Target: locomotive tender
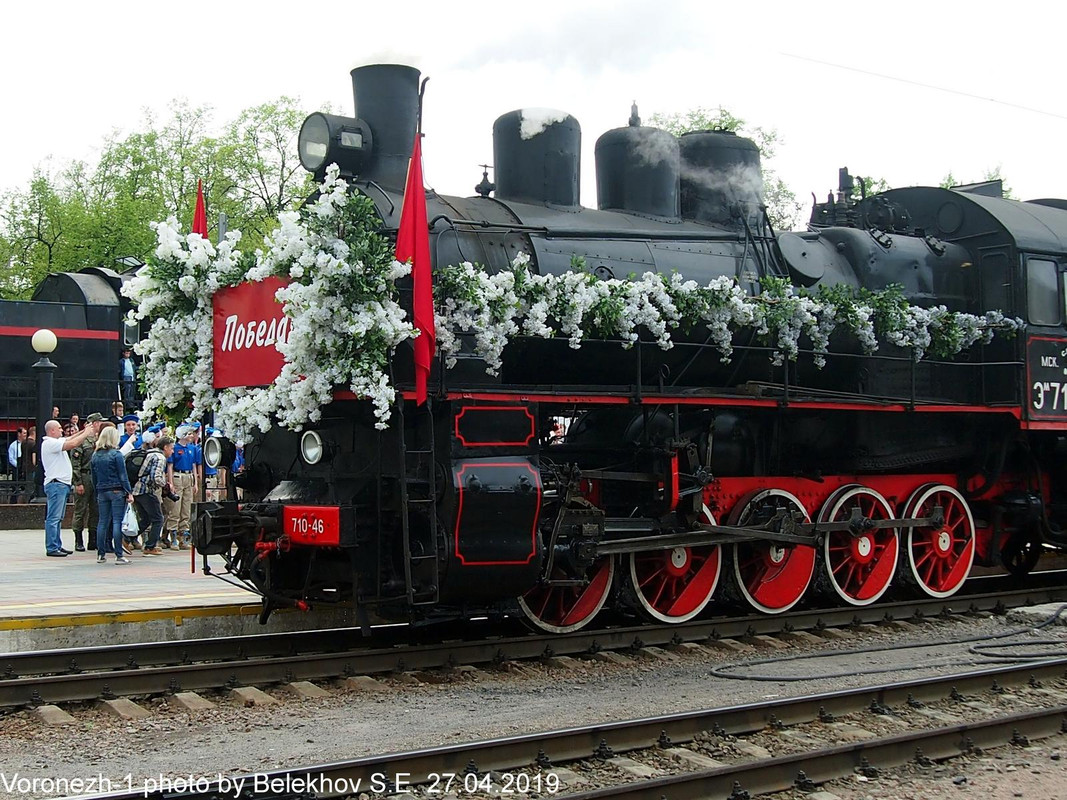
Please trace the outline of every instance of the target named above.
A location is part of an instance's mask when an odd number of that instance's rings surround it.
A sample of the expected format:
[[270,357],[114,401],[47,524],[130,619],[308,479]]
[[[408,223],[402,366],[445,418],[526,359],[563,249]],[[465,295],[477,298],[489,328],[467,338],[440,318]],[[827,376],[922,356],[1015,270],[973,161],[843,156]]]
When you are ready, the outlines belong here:
[[[897,586],[943,598],[959,590],[974,563],[1002,563],[1018,575],[1030,570],[1045,547],[1065,547],[1064,458],[1067,423],[1067,342],[1063,278],[1067,255],[1067,200],[1021,202],[938,188],[907,188],[852,202],[846,174],[838,197],[815,206],[809,232],[775,234],[760,207],[759,151],[751,141],[719,130],[673,135],[641,125],[635,109],[629,125],[603,134],[596,144],[598,210],[579,206],[580,126],[572,116],[539,110],[505,113],[494,124],[495,187],[486,176],[470,198],[426,194],[434,267],[470,261],[497,272],[522,253],[540,274],[567,271],[577,256],[603,277],[673,270],[702,284],[726,275],[754,294],[762,277],[784,276],[798,286],[902,287],[910,303],[979,313],[996,308],[1028,323],[1019,336],[972,348],[951,360],[912,360],[910,353],[884,345],[873,355],[862,355],[854,343],[835,340],[825,368],[815,369],[810,352],[777,367],[750,334],[737,334],[730,364],[697,332],[666,352],[645,341],[626,351],[618,342],[587,341],[576,351],[563,340],[517,339],[507,346],[499,376],[490,376],[473,352],[449,369],[436,363],[426,406],[413,402],[410,349],[397,353],[393,373],[404,394],[386,431],[377,431],[367,403],[340,392],[315,426],[301,433],[275,428],[247,443],[242,501],[201,506],[194,537],[202,554],[224,554],[230,571],[263,597],[263,620],[278,606],[344,601],[384,619],[515,612],[544,630],[566,632],[585,626],[606,606],[629,609],[655,620],[679,623],[726,601],[777,614],[818,593],[846,604],[867,605]],[[333,162],[377,208],[384,233],[396,234],[418,109],[418,72],[406,66],[376,65],[354,69],[355,118],[312,114],[300,134],[301,160],[319,176]],[[225,441],[215,440],[205,448],[209,461],[224,459]],[[569,421],[565,436],[551,436],[554,421]]]

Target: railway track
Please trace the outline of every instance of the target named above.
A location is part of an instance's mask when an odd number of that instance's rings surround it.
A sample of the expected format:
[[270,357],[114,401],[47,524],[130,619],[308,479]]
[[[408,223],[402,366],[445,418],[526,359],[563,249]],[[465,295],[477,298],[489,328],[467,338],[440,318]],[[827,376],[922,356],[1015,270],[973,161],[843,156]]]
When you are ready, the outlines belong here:
[[[675,625],[620,626],[559,635],[543,634],[504,635],[490,624],[473,628],[477,638],[423,642],[403,638],[404,627],[382,632],[392,641],[383,647],[380,639],[358,645],[359,630],[319,631],[221,639],[5,654],[0,659],[0,709],[125,696],[136,696],[331,679],[354,675],[371,675],[538,658],[680,644],[794,631],[868,624],[978,612],[991,612],[1067,598],[1061,574],[1048,574],[1050,586],[960,595],[945,599],[924,599],[873,606],[794,611],[773,617],[753,615],[697,621]],[[978,579],[978,585],[986,585],[990,579]]]
[[[757,703],[538,733],[249,775],[225,777],[230,792],[242,785],[278,800],[302,796],[383,795],[406,788],[412,796],[505,796],[510,784],[513,796],[538,796],[587,800],[598,798],[741,798],[798,787],[811,791],[817,784],[858,771],[874,777],[880,769],[913,761],[924,764],[1006,744],[1026,746],[1030,740],[1067,731],[1067,657],[1021,666],[997,666],[977,671]],[[208,800],[224,788],[207,780],[184,789],[146,786],[106,795],[110,800],[159,797]],[[845,744],[835,743],[844,730],[879,721],[896,720],[894,736],[867,735]],[[733,763],[716,763],[700,753],[717,745],[744,754]],[[757,735],[777,739],[790,751],[776,756],[746,740]],[[669,772],[640,778],[641,761],[647,773]]]

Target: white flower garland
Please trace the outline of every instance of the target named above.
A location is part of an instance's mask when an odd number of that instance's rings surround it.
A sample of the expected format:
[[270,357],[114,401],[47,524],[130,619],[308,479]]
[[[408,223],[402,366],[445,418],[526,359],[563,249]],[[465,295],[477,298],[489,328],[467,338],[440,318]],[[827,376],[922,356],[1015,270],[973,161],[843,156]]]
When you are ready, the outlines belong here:
[[[123,290],[136,306],[132,320],[152,319],[148,335],[135,348],[147,360],[145,410],[166,410],[171,416],[199,418],[209,411],[215,412],[216,426],[241,439],[254,430],[267,431],[274,422],[296,429],[317,419],[339,385],[372,402],[379,428],[386,428],[396,395],[386,373],[392,348],[417,334],[397,301],[395,281],[411,270],[394,259],[390,245],[376,233],[377,223],[369,200],[350,193],[335,167],[330,168],[316,200],[302,214],[283,212],[279,226],[251,262],[236,250],[240,232],[229,232],[216,251],[209,241],[195,234],[180,236],[176,218],[154,225],[158,241],[154,261],[141,269]],[[286,359],[280,374],[269,387],[225,389],[216,395],[212,388],[212,297],[218,289],[275,276],[291,280],[274,295],[290,319],[288,339],[276,345]]]
[[[153,320],[147,337],[134,348],[147,361],[145,409],[181,418],[215,412],[217,425],[238,439],[277,423],[295,430],[318,419],[339,385],[372,402],[378,428],[386,428],[396,396],[387,372],[393,348],[418,334],[397,301],[396,281],[411,270],[393,258],[391,245],[376,232],[379,223],[370,201],[352,193],[331,166],[316,199],[300,213],[282,212],[279,227],[252,258],[239,252],[240,232],[230,231],[217,248],[197,234],[181,235],[175,217],[154,225],[158,242],[154,258],[122,290],[136,304],[130,320]],[[910,350],[916,361],[928,353],[948,357],[979,341],[988,343],[997,331],[1013,333],[1024,323],[993,311],[981,316],[908,305],[898,288],[874,293],[838,286],[810,294],[779,278],[765,281],[760,295],[751,297],[733,280],[722,276],[703,286],[679,276],[648,272],[631,280],[598,279],[577,259],[571,271],[558,275],[533,275],[527,255],[519,254],[509,269],[491,275],[469,262],[437,269],[434,288],[437,343],[449,367],[454,366],[463,334],[473,334],[473,347],[492,375],[500,371],[505,347],[516,335],[545,338],[565,337],[573,349],[589,338],[619,339],[624,347],[634,346],[644,328],[662,350],[673,348],[672,332],[698,332],[729,362],[735,330],[749,328],[771,348],[774,364],[797,359],[802,335],[811,340],[816,366],[824,366],[832,334],[840,328],[853,332],[865,353],[873,353],[882,341]],[[274,295],[289,318],[289,338],[276,345],[285,358],[281,373],[269,387],[226,389],[216,394],[212,387],[212,297],[219,289],[273,276],[291,281]]]
[[638,327],[644,327],[662,350],[673,348],[671,333],[680,328],[688,332],[702,326],[725,363],[732,357],[734,331],[747,327],[771,347],[774,365],[798,359],[801,335],[810,338],[816,366],[825,366],[831,336],[839,329],[851,331],[867,355],[878,350],[879,339],[910,351],[916,362],[929,353],[947,358],[980,341],[988,344],[998,330],[1010,335],[1023,327],[1023,322],[994,311],[981,316],[948,310],[945,306],[926,308],[909,305],[897,287],[877,293],[834,286],[812,294],[796,289],[783,279],[767,279],[759,296],[750,296],[730,278],[718,277],[704,286],[678,276],[647,272],[635,279],[600,279],[576,262],[572,271],[558,275],[534,275],[528,271],[529,257],[520,253],[510,269],[491,275],[469,262],[437,270],[435,277],[437,341],[449,367],[454,366],[460,349],[460,334],[474,334],[474,352],[485,360],[489,374],[499,374],[504,347],[515,334],[545,338],[563,335],[576,350],[586,338],[620,339],[626,348],[638,341]]

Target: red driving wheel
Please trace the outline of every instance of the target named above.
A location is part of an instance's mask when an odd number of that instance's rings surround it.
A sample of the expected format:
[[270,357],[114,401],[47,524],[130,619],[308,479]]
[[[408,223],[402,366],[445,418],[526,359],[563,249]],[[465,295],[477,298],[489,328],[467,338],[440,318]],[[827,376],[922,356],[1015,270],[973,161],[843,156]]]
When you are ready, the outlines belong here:
[[[628,557],[630,586],[639,609],[647,616],[657,621],[672,623],[683,622],[693,618],[705,608],[717,587],[721,570],[721,550],[718,545],[690,547],[677,547],[667,550],[634,552]],[[701,517],[705,523],[714,525],[716,520],[705,505]]]
[[553,633],[567,633],[575,631],[587,625],[601,609],[609,596],[615,571],[613,556],[604,556],[593,563],[586,573],[587,583],[581,586],[536,586],[519,599],[519,605],[526,618],[537,628]]
[[[897,565],[899,553],[899,536],[896,528],[873,528],[855,534],[848,530],[827,532],[823,546],[824,580],[839,598],[852,605],[862,606],[875,602],[884,594],[891,584]],[[850,520],[855,508],[861,517],[872,520],[893,519],[892,507],[881,494],[870,488],[854,484],[841,487],[828,498],[820,512],[818,522],[842,522]]]
[[937,507],[941,508],[943,519],[938,523],[907,528],[904,533],[907,556],[903,561],[902,572],[905,580],[930,596],[941,598],[950,596],[959,590],[969,574],[975,554],[975,528],[972,514],[967,502],[957,490],[942,484],[926,484],[915,491],[905,505],[904,518],[930,518]]
[[[785,612],[798,603],[808,589],[814,574],[816,551],[812,546],[758,541],[738,542],[731,547],[730,595],[764,613],[775,614]],[[799,498],[784,490],[767,489],[751,493],[738,502],[731,514],[729,525],[738,526],[753,524],[759,512],[766,507],[784,507],[787,511],[802,512],[805,523],[811,519]]]

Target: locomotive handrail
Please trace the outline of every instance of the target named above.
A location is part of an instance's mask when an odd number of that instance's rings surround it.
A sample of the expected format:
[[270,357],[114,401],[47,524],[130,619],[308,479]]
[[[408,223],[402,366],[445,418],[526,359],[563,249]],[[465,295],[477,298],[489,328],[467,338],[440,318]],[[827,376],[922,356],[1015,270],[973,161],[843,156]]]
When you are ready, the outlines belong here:
[[[716,234],[697,232],[688,233],[680,232],[618,231],[612,231],[612,238],[632,240],[686,240],[709,241],[733,241],[742,242],[746,240],[742,234]],[[553,239],[576,238],[592,238],[603,239],[605,231],[596,229],[586,230],[579,229],[567,230],[556,230],[544,228],[546,238]]]
[[[1011,385],[1011,396],[1006,392],[1000,397],[988,399],[984,390],[981,397],[970,400],[933,396],[920,396],[913,390],[910,396],[881,393],[849,393],[810,386],[804,381],[788,380],[791,367],[787,365],[781,369],[785,382],[749,381],[728,387],[678,386],[673,382],[665,383],[661,371],[657,381],[647,382],[642,355],[652,343],[641,339],[633,343],[616,338],[586,339],[591,343],[625,345],[632,348],[632,362],[635,373],[630,383],[609,384],[554,383],[550,386],[530,383],[485,383],[454,380],[444,367],[443,356],[439,354],[439,392],[464,394],[481,391],[497,393],[514,393],[525,396],[547,392],[555,394],[579,394],[590,397],[625,397],[636,403],[660,402],[659,398],[682,397],[736,398],[755,396],[776,401],[780,407],[787,408],[795,402],[840,401],[872,406],[904,406],[908,409],[957,406],[963,409],[1020,409],[1019,386]],[[907,364],[912,373],[918,365],[910,355],[834,351],[824,354],[828,360],[863,359],[879,363]],[[1021,368],[1026,364],[1021,360],[949,361],[939,359],[924,359],[922,364],[973,371],[996,367]],[[675,341],[672,346],[679,352],[687,348],[695,352],[686,368],[702,353],[716,348],[706,340],[693,342]],[[775,347],[740,343],[734,346],[734,360],[738,361],[753,353],[773,354]],[[797,351],[804,356],[818,355],[813,349],[805,348]],[[539,342],[539,337],[515,336],[516,340]],[[401,388],[410,388],[411,384],[405,383]],[[745,393],[746,388],[757,391]]]
[[[528,232],[543,234],[547,239],[586,238],[604,238],[605,229],[563,229],[537,225],[457,218],[444,214],[438,214],[428,224],[432,228],[437,221],[442,220],[453,226],[467,226],[487,231],[500,230]],[[682,240],[705,241],[747,241],[747,236],[737,233],[690,231],[655,231],[633,230],[631,231],[612,231],[612,238],[632,240]],[[395,236],[400,228],[386,227],[384,233]]]
[[[881,361],[908,363],[916,363],[910,355],[893,355],[879,352],[871,353],[861,353],[838,351],[830,351],[826,353],[817,353],[814,349],[798,348],[798,355],[823,355],[830,358],[871,359]],[[1026,362],[1020,359],[981,361],[953,361],[924,357],[919,364],[967,368],[972,367],[1009,366],[1016,367],[1024,366]],[[584,338],[582,343],[611,344],[624,345],[635,350],[641,344],[648,345],[654,343],[650,340],[640,339],[634,342],[618,338],[607,337],[603,338]],[[672,340],[672,349],[716,350],[716,346],[707,342],[691,342]],[[777,349],[771,346],[746,344],[733,346],[734,353],[751,352],[774,353]],[[544,342],[555,341],[566,343],[568,339],[564,336],[558,336],[553,339],[544,339],[540,337],[517,334],[513,338],[518,341]]]
[[593,478],[601,480],[615,480],[631,482],[656,483],[662,481],[662,475],[655,473],[596,470],[583,469],[581,472],[581,477],[586,478]]
[[[443,213],[435,216],[428,223],[428,228],[433,229],[438,221],[445,221],[451,227],[462,225],[478,228],[484,230],[502,229],[513,231],[547,233],[549,229],[543,226],[529,225],[518,223],[510,223],[485,220],[474,220],[452,217]],[[399,228],[386,228],[385,231],[394,235],[398,232]]]

